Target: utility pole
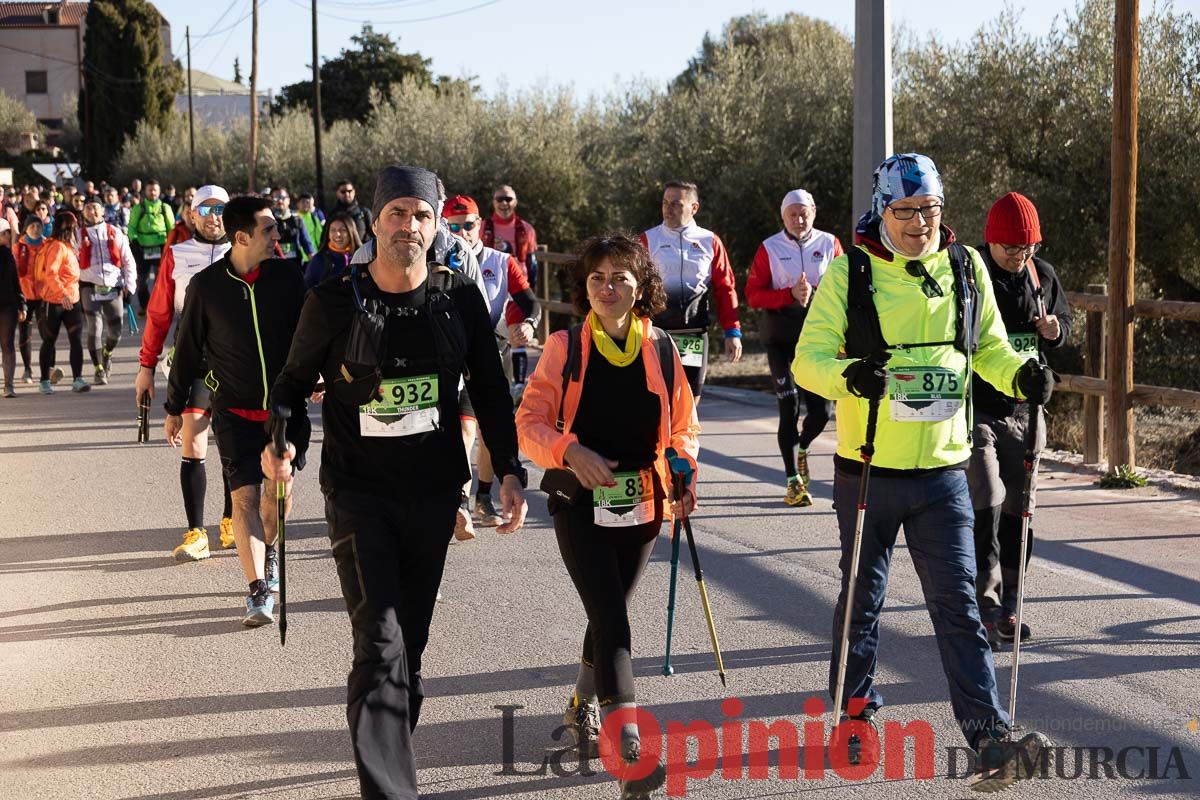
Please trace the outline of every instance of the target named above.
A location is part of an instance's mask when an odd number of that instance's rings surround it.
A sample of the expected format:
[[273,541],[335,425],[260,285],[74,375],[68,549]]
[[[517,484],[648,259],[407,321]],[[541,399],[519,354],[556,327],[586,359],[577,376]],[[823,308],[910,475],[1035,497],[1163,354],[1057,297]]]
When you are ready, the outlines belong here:
[[258,150],[258,116],[257,93],[258,63],[258,31],[259,25],[258,0],[252,0],[252,60],[250,82],[250,146],[249,169],[249,183],[248,190],[252,193],[257,191],[256,166]]
[[892,134],[893,128],[890,0],[855,0],[854,59],[854,110],[851,230],[860,214],[869,208],[872,192],[872,178],[875,168],[893,152]]
[[312,61],[314,96],[313,105],[314,144],[315,148],[316,207],[323,210],[325,206],[324,201],[324,182],[322,148],[322,131],[321,88],[319,64],[317,0],[312,0]]
[[1107,363],[1108,463],[1110,471],[1122,465],[1135,466],[1134,420],[1132,407],[1133,373],[1134,276],[1138,142],[1139,0],[1118,0],[1116,4],[1113,76],[1113,110],[1110,199]]
[[185,30],[187,61],[188,108],[189,130],[190,164],[193,171],[195,170],[194,114],[193,101],[192,75],[190,40],[190,25]]

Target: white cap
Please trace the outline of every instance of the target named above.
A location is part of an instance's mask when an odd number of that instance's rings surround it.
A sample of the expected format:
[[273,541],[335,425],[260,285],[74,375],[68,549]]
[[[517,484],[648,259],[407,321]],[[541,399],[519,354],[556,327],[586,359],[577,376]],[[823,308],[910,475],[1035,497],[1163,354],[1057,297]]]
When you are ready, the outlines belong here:
[[229,203],[229,197],[226,191],[222,187],[215,185],[205,185],[198,188],[192,201],[191,206],[193,210],[197,208],[203,203],[208,200],[216,200],[222,203]]
[[807,191],[803,189],[795,189],[787,193],[781,203],[780,209],[781,215],[787,207],[794,204],[805,205],[815,207],[815,202],[811,194]]
[[6,232],[11,230],[11,227],[7,220],[3,218],[0,218],[0,233]]

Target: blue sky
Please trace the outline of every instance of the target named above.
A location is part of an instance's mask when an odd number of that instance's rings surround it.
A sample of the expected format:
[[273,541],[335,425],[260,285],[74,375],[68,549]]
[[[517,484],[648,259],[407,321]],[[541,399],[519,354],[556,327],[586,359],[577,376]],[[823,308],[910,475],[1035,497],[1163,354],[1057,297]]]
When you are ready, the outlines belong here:
[[[417,51],[431,59],[434,72],[455,76],[474,75],[489,94],[502,86],[514,90],[536,85],[571,85],[581,98],[641,77],[662,85],[683,69],[707,31],[717,35],[728,18],[757,10],[775,17],[791,10],[824,19],[848,32],[852,31],[854,0],[757,0],[743,5],[721,0],[683,0],[679,2],[616,0],[319,0],[321,58],[335,57],[366,20],[397,38],[403,52]],[[248,80],[250,56],[250,0],[152,0],[173,26],[173,46],[182,62],[185,25],[193,28],[193,68],[231,79],[236,55]],[[310,76],[311,8],[309,0],[260,0],[260,86],[275,89]],[[893,20],[921,34],[934,30],[945,40],[963,40],[1002,10],[1003,3],[956,0],[892,0]],[[1024,27],[1034,33],[1048,30],[1055,16],[1075,6],[1073,0],[1015,1]],[[1174,9],[1200,15],[1200,0],[1176,0]],[[1153,0],[1142,0],[1143,14],[1151,8]]]

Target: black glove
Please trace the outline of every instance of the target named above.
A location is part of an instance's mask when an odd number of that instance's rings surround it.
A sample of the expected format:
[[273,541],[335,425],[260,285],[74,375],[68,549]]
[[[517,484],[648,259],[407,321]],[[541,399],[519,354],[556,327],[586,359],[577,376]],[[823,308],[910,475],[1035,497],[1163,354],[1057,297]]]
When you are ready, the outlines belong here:
[[1018,371],[1014,379],[1014,385],[1025,397],[1029,403],[1036,405],[1045,405],[1051,397],[1054,384],[1054,373],[1049,367],[1041,364],[1035,359],[1029,359]]
[[847,387],[852,394],[869,400],[883,398],[886,392],[886,378],[885,363],[877,358],[869,358],[853,361],[841,374],[847,379]]

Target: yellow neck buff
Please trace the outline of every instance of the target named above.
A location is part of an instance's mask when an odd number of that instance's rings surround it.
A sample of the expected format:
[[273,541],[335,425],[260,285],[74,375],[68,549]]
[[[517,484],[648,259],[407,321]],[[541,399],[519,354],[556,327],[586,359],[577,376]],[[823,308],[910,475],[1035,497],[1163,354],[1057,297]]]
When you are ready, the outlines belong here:
[[604,328],[600,320],[596,314],[590,313],[588,317],[592,340],[596,345],[601,355],[612,365],[618,367],[625,367],[632,363],[637,357],[640,351],[643,336],[641,321],[637,315],[630,311],[630,322],[629,331],[625,344],[624,350],[620,349]]

